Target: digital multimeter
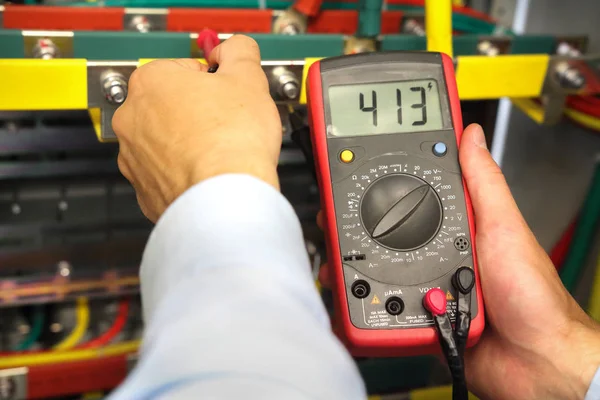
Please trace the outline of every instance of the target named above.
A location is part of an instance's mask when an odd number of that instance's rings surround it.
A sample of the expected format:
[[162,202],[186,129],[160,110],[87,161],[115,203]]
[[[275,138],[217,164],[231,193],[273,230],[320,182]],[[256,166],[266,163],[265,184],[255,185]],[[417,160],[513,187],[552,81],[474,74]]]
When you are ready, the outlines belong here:
[[336,308],[334,329],[354,356],[390,356],[435,353],[439,347],[432,317],[423,306],[423,298],[430,288],[439,288],[446,293],[448,315],[454,321],[457,294],[451,283],[456,270],[465,266],[475,270],[476,284],[472,292],[470,308],[472,319],[467,345],[474,345],[484,328],[483,304],[474,248],[475,230],[473,212],[458,161],[458,148],[463,130],[461,113],[452,60],[444,54],[420,52],[392,52],[388,53],[369,53],[325,59],[314,63],[309,70],[307,88],[312,144],[321,195],[330,270]]

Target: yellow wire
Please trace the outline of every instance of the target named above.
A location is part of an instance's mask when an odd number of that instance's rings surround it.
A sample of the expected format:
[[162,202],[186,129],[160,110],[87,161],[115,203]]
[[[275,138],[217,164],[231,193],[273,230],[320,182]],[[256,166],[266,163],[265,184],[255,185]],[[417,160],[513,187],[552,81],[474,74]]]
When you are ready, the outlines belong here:
[[[511,98],[511,102],[537,123],[542,124],[544,120],[544,112],[543,107],[532,99],[524,98]],[[566,108],[564,111],[565,115],[574,121],[589,129],[600,131],[600,119],[571,108]]]
[[573,109],[566,109],[565,114],[574,121],[588,128],[593,130],[600,131],[600,119],[584,113],[577,111]]
[[54,350],[62,351],[70,349],[76,346],[81,340],[87,331],[89,323],[89,310],[87,298],[77,298],[76,315],[76,325],[72,332],[64,339],[53,347]]
[[131,341],[94,349],[83,349],[57,352],[35,353],[12,356],[0,357],[0,369],[20,367],[27,367],[39,365],[69,362],[81,361],[98,358],[121,355],[136,352],[140,345],[140,340]]
[[589,300],[588,309],[589,315],[594,319],[600,322],[600,256],[597,263],[597,268],[595,276],[591,295]]

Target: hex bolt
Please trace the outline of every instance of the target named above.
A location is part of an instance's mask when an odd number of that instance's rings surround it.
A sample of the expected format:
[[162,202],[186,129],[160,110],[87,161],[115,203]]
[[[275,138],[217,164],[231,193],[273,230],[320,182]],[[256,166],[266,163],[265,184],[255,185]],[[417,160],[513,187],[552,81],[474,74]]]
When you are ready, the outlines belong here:
[[68,202],[64,200],[60,200],[58,203],[58,209],[62,212],[64,212],[68,210]]
[[59,276],[65,277],[65,278],[70,276],[72,272],[72,265],[67,261],[62,260],[64,261],[59,261],[57,265],[57,271]]
[[119,105],[123,103],[127,96],[128,86],[125,77],[121,74],[113,71],[109,71],[101,75],[101,81],[102,87],[106,100],[110,103],[115,105]]
[[282,12],[275,20],[273,24],[273,33],[285,35],[295,35],[300,34],[306,32],[307,28],[307,17],[296,10],[291,8]]
[[280,96],[287,100],[294,100],[299,96],[300,92],[300,83],[297,77],[290,71],[284,67],[276,67],[273,71],[273,75],[275,78],[277,87],[277,91]]
[[286,82],[282,87],[282,93],[286,98],[291,99],[295,99],[299,94],[299,90],[298,83],[296,82]]
[[576,48],[567,42],[562,41],[564,42],[560,42],[557,48],[556,52],[558,55],[570,57],[577,57],[581,56],[581,52]]
[[292,23],[288,23],[281,28],[281,32],[280,33],[284,35],[296,35],[300,33],[300,29],[296,24]]
[[480,54],[483,55],[492,57],[500,54],[500,49],[491,42],[487,40],[484,40],[477,45],[477,49]]
[[55,322],[50,325],[50,328],[51,332],[56,333],[60,332],[64,329],[63,328],[62,324]]
[[141,33],[146,33],[152,30],[152,26],[150,22],[146,16],[142,15],[135,15],[137,16],[133,16],[129,25],[130,29],[135,30]]
[[47,38],[38,39],[38,40],[32,51],[32,54],[34,58],[46,59],[50,59],[57,58],[59,55],[58,47],[54,44],[52,40]]
[[585,84],[585,79],[578,69],[572,66],[566,61],[561,61],[556,64],[554,68],[555,75],[558,80],[560,85],[565,88],[574,89],[581,89]]
[[415,19],[411,18],[406,21],[404,25],[404,29],[403,29],[405,33],[412,34],[419,36],[423,36],[427,35],[422,25]]
[[11,206],[11,213],[14,215],[18,215],[20,214],[22,210],[20,205],[17,203],[13,203]]
[[23,323],[19,325],[17,329],[20,335],[27,335],[30,331],[31,329],[29,325],[25,323]]

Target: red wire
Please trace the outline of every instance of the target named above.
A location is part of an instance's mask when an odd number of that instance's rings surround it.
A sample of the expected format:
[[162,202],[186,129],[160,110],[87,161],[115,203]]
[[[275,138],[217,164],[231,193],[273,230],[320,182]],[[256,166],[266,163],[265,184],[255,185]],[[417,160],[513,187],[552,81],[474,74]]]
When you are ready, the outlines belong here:
[[105,345],[112,341],[123,329],[126,323],[128,318],[129,308],[129,300],[124,299],[120,301],[119,306],[118,313],[112,326],[105,332],[100,336],[81,345],[77,348],[86,349],[100,347]]
[[572,108],[583,113],[593,116],[600,119],[600,99],[592,96],[583,97],[575,96],[569,96],[567,100],[567,105]]
[[557,270],[560,270],[567,255],[574,235],[576,225],[576,221],[573,221],[565,231],[560,238],[556,243],[553,248],[550,252],[549,255]]
[[[490,22],[494,22],[492,18],[486,14],[482,12],[466,7],[456,6],[452,6],[452,10],[461,14],[485,21]],[[424,7],[424,0],[388,0],[387,3],[389,4],[404,5],[410,5],[415,6]]]

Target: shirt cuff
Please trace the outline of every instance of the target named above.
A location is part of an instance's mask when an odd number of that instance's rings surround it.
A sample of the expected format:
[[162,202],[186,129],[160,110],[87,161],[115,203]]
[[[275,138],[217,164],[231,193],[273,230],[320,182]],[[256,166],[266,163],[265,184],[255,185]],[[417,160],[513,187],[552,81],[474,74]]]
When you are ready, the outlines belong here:
[[600,367],[599,367],[594,376],[585,397],[585,400],[599,400],[600,398]]

